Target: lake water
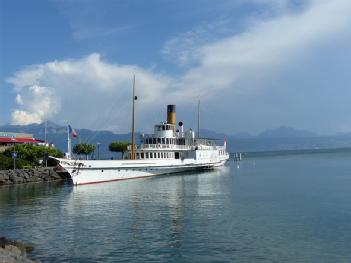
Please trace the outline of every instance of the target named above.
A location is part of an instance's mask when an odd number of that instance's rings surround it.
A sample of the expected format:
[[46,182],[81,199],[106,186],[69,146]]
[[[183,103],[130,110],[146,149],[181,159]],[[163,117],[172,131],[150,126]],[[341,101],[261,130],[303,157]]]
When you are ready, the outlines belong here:
[[162,262],[351,262],[351,153],[334,153],[332,154],[308,154],[247,158],[239,164],[230,161],[227,166],[219,171],[188,174],[181,174],[101,184],[74,187],[68,184],[40,184],[0,188],[0,235],[34,243],[35,249],[33,255],[45,262],[135,262],[145,261]]

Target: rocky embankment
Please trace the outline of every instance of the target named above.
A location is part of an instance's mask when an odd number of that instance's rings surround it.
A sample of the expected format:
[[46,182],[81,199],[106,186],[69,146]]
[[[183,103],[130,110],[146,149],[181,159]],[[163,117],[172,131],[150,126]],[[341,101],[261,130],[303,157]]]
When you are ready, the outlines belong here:
[[64,180],[69,179],[69,175],[66,173],[58,173],[54,171],[54,168],[34,168],[30,169],[26,169],[4,170],[0,170],[0,185],[9,185],[29,183],[40,182],[53,181]]
[[41,262],[40,260],[36,260],[34,261],[27,257],[27,253],[31,252],[33,250],[33,246],[30,244],[26,244],[16,240],[9,239],[4,237],[0,237],[0,263],[16,263],[14,262],[26,263]]

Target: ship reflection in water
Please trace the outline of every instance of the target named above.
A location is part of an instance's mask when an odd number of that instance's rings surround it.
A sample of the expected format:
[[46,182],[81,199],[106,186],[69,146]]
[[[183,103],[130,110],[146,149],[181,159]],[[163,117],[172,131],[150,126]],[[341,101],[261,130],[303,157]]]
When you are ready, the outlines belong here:
[[[68,222],[76,229],[89,229],[91,224],[100,230],[93,235],[95,240],[105,239],[103,247],[111,246],[111,253],[116,256],[120,253],[130,253],[131,259],[133,258],[133,251],[143,254],[143,259],[150,260],[161,252],[169,256],[182,255],[179,250],[183,245],[183,237],[189,234],[184,232],[189,228],[182,226],[187,213],[196,214],[200,217],[195,221],[202,221],[215,216],[215,212],[211,211],[211,207],[216,205],[216,200],[210,198],[221,191],[221,185],[216,182],[216,178],[229,175],[229,167],[225,167],[221,169],[209,172],[193,173],[185,173],[174,175],[170,175],[112,183],[89,185],[74,188],[68,199],[66,208],[67,218],[71,218],[74,222]],[[75,232],[73,231],[70,238],[74,241]],[[189,224],[197,224],[192,220],[184,223]],[[103,236],[98,237],[102,232]]]

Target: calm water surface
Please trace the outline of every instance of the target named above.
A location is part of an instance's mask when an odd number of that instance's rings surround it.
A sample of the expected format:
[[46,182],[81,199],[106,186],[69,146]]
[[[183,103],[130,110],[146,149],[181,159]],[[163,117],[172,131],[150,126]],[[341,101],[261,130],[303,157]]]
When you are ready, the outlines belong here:
[[46,262],[134,262],[139,261],[168,262],[351,262],[351,154],[320,154],[251,158],[242,161],[239,168],[236,163],[231,162],[220,171],[166,176],[77,187],[58,184],[39,184],[6,188],[0,188],[0,234],[35,244],[34,255]]

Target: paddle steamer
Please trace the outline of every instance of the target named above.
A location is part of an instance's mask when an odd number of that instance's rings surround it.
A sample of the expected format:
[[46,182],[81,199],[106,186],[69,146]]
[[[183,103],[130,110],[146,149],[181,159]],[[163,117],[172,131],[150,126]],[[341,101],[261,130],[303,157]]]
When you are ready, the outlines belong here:
[[140,145],[134,144],[134,107],[136,96],[134,96],[135,78],[133,80],[132,143],[128,148],[124,158],[120,160],[75,160],[71,159],[69,133],[68,136],[68,158],[64,159],[58,158],[54,158],[59,162],[58,166],[65,169],[70,175],[75,185],[87,184],[138,178],[166,174],[177,173],[187,171],[213,169],[222,166],[229,159],[229,155],[226,150],[226,138],[221,146],[216,146],[216,140],[211,139],[199,138],[192,129],[184,130],[184,126],[183,122],[179,122],[177,128],[176,121],[176,105],[167,105],[167,121],[154,125],[154,133],[150,135],[142,136]]

